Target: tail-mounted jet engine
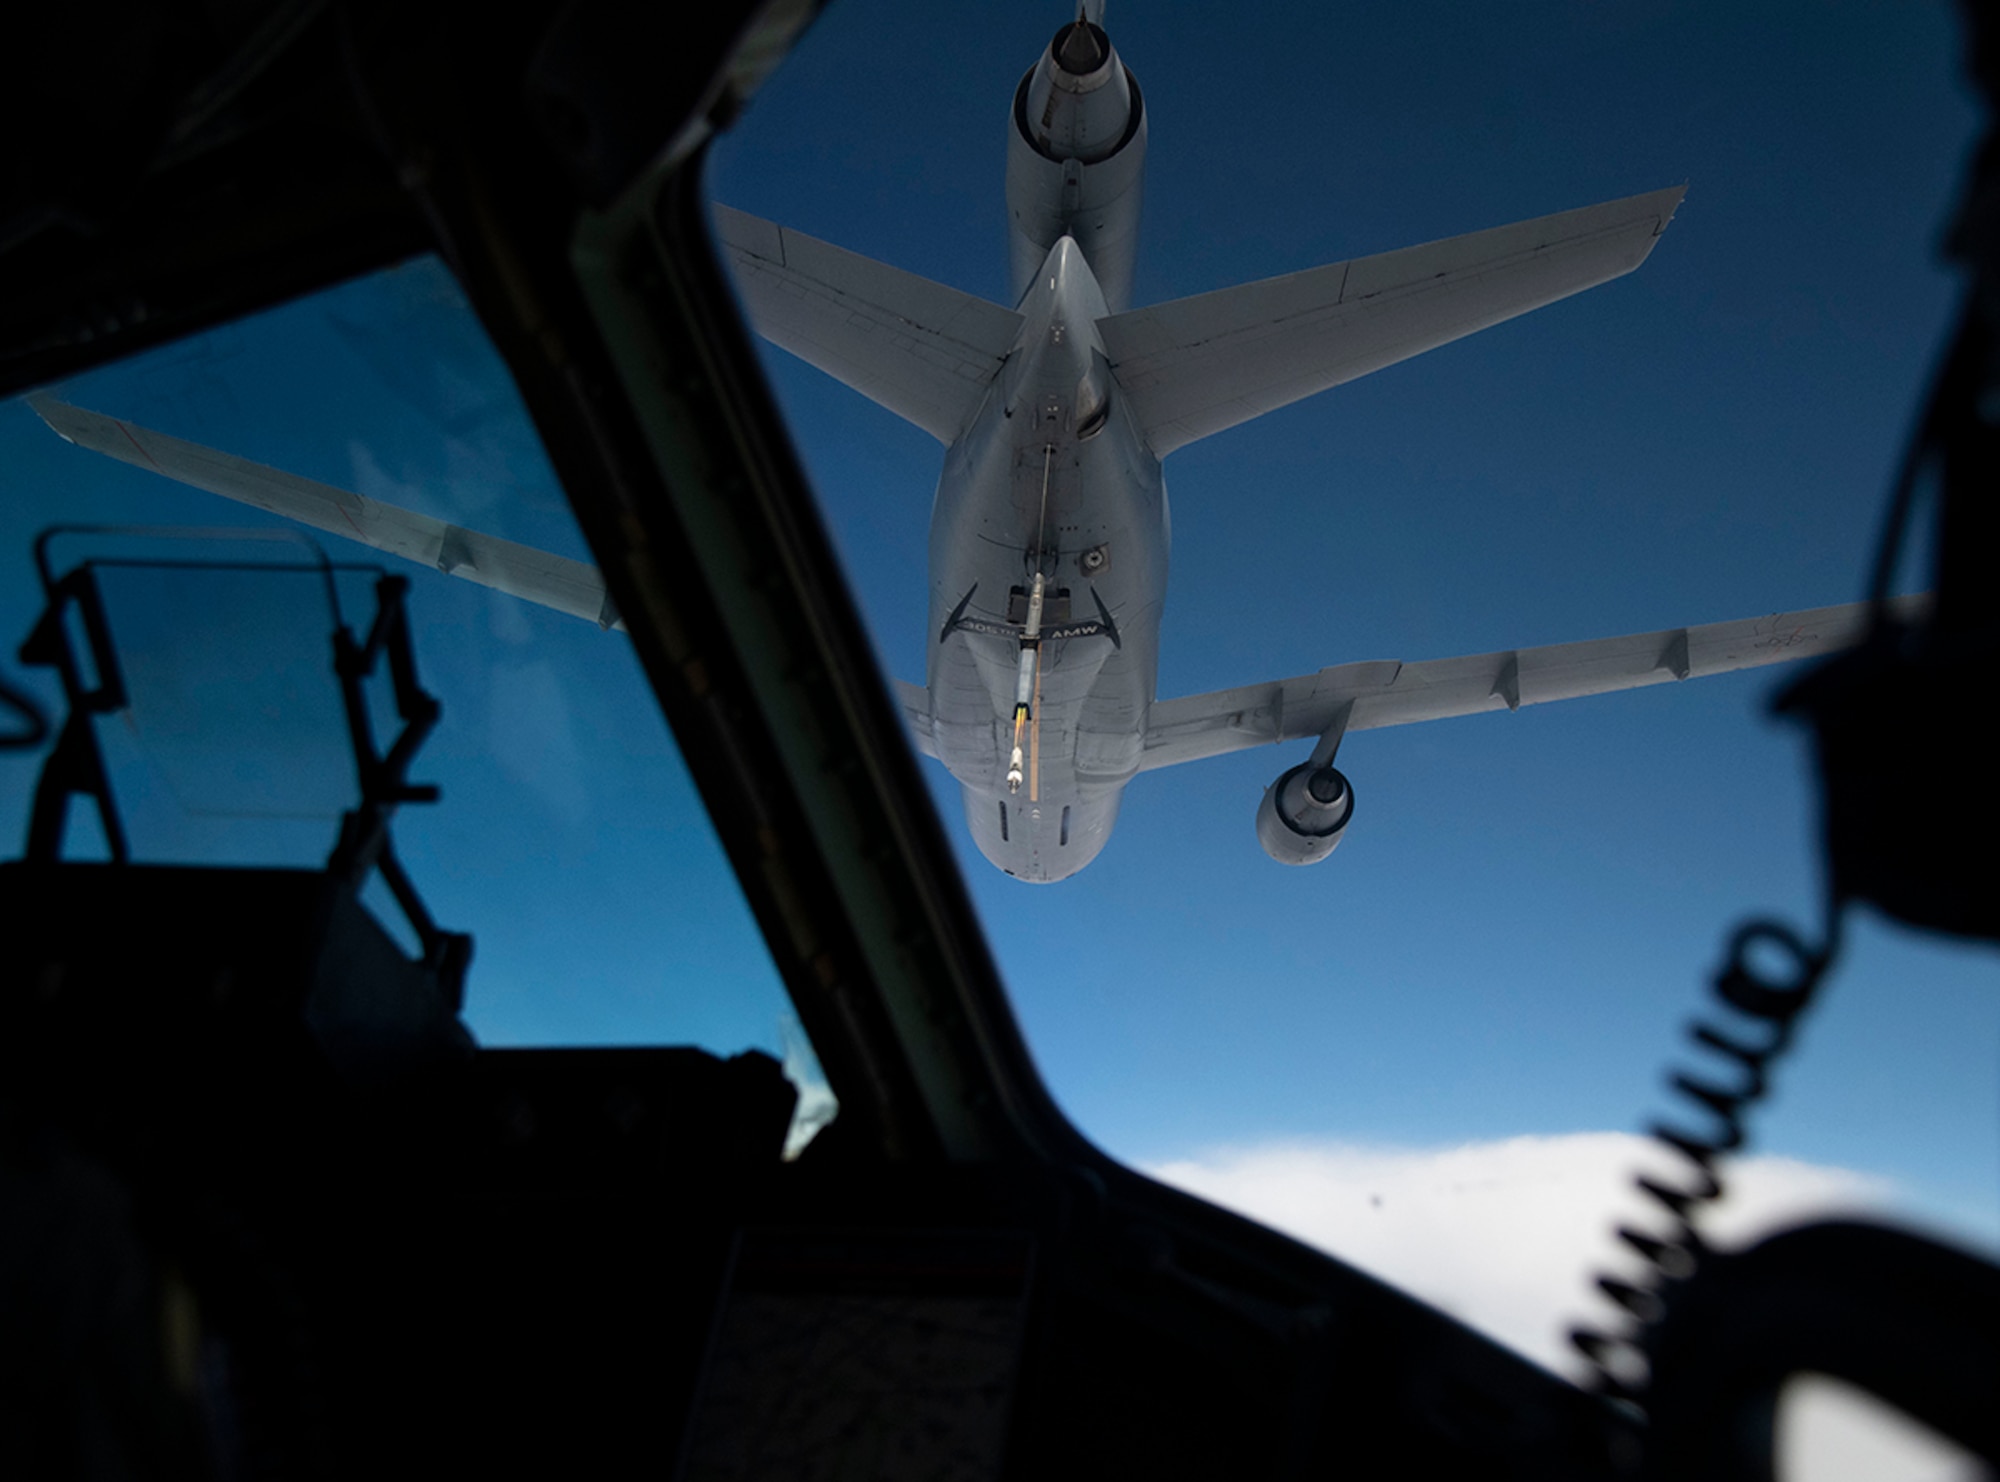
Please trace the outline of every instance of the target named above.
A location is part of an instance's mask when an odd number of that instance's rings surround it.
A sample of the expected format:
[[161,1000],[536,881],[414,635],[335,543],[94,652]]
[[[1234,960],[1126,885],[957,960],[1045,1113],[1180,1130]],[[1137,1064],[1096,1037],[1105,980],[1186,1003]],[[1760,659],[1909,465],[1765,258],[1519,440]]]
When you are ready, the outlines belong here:
[[1266,791],[1258,808],[1256,828],[1260,844],[1271,858],[1286,865],[1307,865],[1324,859],[1336,847],[1353,815],[1353,790],[1343,774],[1331,766],[1308,761],[1283,773]]
[[1131,267],[1138,220],[1145,149],[1144,107],[1136,80],[1120,60],[1101,26],[1081,17],[1058,31],[1043,55],[1021,80],[1014,101],[1007,169],[1012,279],[1017,300],[1062,235],[1073,236],[1099,279],[1109,308],[1115,313],[1129,302]]
[[1133,110],[1133,87],[1105,32],[1085,19],[1061,28],[1038,65],[1027,75],[1019,113],[1025,138],[1046,159],[1059,162],[1075,159],[1088,166],[1111,156],[1124,141]]

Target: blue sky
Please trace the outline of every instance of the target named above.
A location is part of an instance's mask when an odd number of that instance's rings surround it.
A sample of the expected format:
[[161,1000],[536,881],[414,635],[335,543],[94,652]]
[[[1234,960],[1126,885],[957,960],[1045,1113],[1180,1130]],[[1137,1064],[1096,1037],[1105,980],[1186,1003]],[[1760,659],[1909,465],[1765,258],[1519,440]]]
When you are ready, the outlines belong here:
[[[1176,543],[1160,685],[1169,696],[1364,659],[1438,657],[1808,607],[1858,596],[1891,468],[1957,293],[1933,250],[1974,123],[1942,4],[1171,6],[1118,2],[1108,20],[1151,108],[1151,156],[1136,296],[1150,302],[1686,181],[1688,200],[1652,259],[1636,275],[1196,445],[1168,460]],[[1598,1220],[1626,1134],[1665,1107],[1660,1082],[1731,924],[1752,911],[1809,921],[1819,882],[1805,745],[1763,715],[1771,677],[1753,674],[1351,738],[1340,758],[1357,789],[1357,822],[1327,864],[1286,871],[1258,850],[1251,817],[1264,785],[1305,748],[1262,750],[1140,778],[1099,861],[1057,888],[1007,881],[964,840],[956,784],[925,764],[1030,1042],[1058,1101],[1103,1146],[1361,1257],[1384,1240],[1316,1212],[1355,1178],[1400,1190],[1564,1177],[1576,1198],[1537,1206],[1544,1221]],[[439,920],[478,933],[471,1016],[489,1043],[686,1042],[781,1049],[784,1004],[733,883],[622,641],[434,575],[416,584],[420,660],[447,718],[415,771],[446,783],[444,806],[409,812],[398,834]],[[73,383],[78,402],[514,539],[584,554],[504,377],[434,264],[405,269]],[[1004,296],[1003,130],[1012,86],[1065,15],[1057,8],[839,0],[714,156],[717,198],[990,298]],[[1792,1191],[1838,1189],[1991,1242],[2000,1240],[2000,1033],[1992,957],[1865,920],[1756,1132]],[[929,438],[776,351],[766,359],[888,669],[922,675],[926,524],[941,451]],[[253,515],[62,447],[19,402],[0,405],[0,443],[15,490],[0,531],[0,624],[23,633],[35,606],[25,541],[49,517],[253,524]],[[1398,1278],[1533,1347],[1447,1281],[1430,1258]],[[1506,1223],[1491,1207],[1415,1202],[1460,1236]],[[0,758],[7,828],[18,827],[30,768]],[[1582,1256],[1550,1279],[1581,1287]]]
[[[1151,149],[1136,301],[1159,300],[1685,181],[1690,193],[1661,247],[1636,275],[1188,448],[1167,461],[1176,536],[1160,689],[1181,694],[1361,659],[1436,657],[1806,607],[1858,597],[1891,469],[1957,292],[1933,250],[1975,123],[1945,5],[1516,4],[1172,7],[1114,3],[1108,27],[1150,106]],[[1341,751],[1359,809],[1339,853],[1313,870],[1282,870],[1256,847],[1251,816],[1263,786],[1304,749],[1258,751],[1140,778],[1101,859],[1073,881],[1043,890],[1005,880],[953,834],[1028,1035],[1056,1095],[1089,1134],[1142,1163],[1301,1138],[1411,1148],[1637,1127],[1663,1106],[1660,1077],[1733,921],[1763,910],[1810,922],[1819,881],[1803,738],[1765,718],[1768,673],[1353,737]],[[996,300],[1006,293],[1001,165],[1010,90],[1064,14],[1039,8],[840,0],[715,154],[715,198]],[[1953,948],[1866,921],[1757,1131],[1771,1152],[1887,1178],[1905,1209],[2000,1233],[2000,1052],[1990,952]],[[767,361],[889,668],[920,678],[925,637],[924,538],[940,450],[930,439],[778,351]],[[959,818],[956,785],[929,767],[940,808]]]
[[[727,1053],[754,1046],[782,1054],[789,1008],[750,916],[627,643],[579,622],[432,572],[394,566],[409,576],[419,675],[443,703],[443,720],[411,769],[415,780],[442,784],[440,804],[402,810],[394,834],[413,879],[440,924],[475,935],[467,1017],[487,1044],[697,1043]],[[588,554],[514,391],[447,272],[434,259],[405,265],[56,387],[81,405],[489,532],[582,558]],[[197,719],[168,743],[149,714],[136,710],[137,745],[121,720],[100,727],[141,857],[318,864],[335,836],[326,817],[290,825],[197,816],[170,805],[177,799],[236,799],[243,716],[259,718],[254,744],[288,748],[299,790],[260,789],[264,807],[352,802],[353,780],[328,669],[323,609],[298,579],[233,577],[223,585],[107,576],[122,651],[136,678],[163,676],[160,693],[198,696]],[[61,443],[20,400],[0,404],[0,447],[12,493],[0,506],[0,632],[24,636],[41,603],[28,551],[34,531],[54,521],[274,527],[275,519]],[[38,757],[0,755],[0,837],[17,847]],[[63,563],[84,555],[180,556],[184,550],[143,541],[66,539],[54,548]],[[349,621],[361,628],[372,614],[365,583],[346,592]],[[360,546],[323,539],[335,560],[372,560]],[[49,696],[47,671],[25,671],[7,668]],[[203,637],[214,626],[237,644],[226,650]],[[89,854],[93,830],[76,830],[77,852]],[[194,555],[243,556],[202,542]],[[163,761],[188,764],[168,787]],[[212,682],[249,672],[255,685]]]

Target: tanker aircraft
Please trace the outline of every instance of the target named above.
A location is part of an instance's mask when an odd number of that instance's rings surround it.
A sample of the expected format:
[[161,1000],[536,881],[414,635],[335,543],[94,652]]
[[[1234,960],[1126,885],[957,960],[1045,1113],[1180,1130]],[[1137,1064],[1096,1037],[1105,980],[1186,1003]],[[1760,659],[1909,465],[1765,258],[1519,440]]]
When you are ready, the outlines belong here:
[[[1147,140],[1144,96],[1104,32],[1101,0],[1088,0],[1021,78],[1012,101],[1005,180],[1013,306],[1004,307],[730,208],[716,207],[717,232],[753,324],[764,336],[935,436],[946,448],[929,537],[930,633],[924,683],[895,686],[915,743],[961,782],[972,837],[993,864],[1021,881],[1052,882],[1076,873],[1106,845],[1126,786],[1139,772],[1268,743],[1312,740],[1312,752],[1266,788],[1255,819],[1260,844],[1281,864],[1324,860],[1353,819],[1353,788],[1332,763],[1345,732],[1595,694],[1826,653],[1858,640],[1870,620],[1865,603],[1433,662],[1354,662],[1295,677],[1169,700],[1154,696],[1171,527],[1161,460],[1190,442],[1636,269],[1668,226],[1685,188],[1671,188],[1137,309],[1129,307]],[[619,626],[599,574],[587,564],[517,545],[43,397],[34,403],[51,428],[78,445],[608,627]]]

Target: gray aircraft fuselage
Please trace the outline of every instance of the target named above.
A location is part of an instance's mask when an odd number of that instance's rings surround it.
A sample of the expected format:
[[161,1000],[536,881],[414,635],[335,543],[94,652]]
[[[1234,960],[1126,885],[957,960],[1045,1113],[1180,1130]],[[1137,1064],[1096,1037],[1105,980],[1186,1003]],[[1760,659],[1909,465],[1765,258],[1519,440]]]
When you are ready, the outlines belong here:
[[[1114,384],[1096,321],[1127,306],[1147,141],[1144,106],[1136,83],[1095,25],[1065,28],[1015,90],[1007,172],[1013,286],[1023,325],[1011,353],[970,423],[946,453],[934,506],[929,547],[931,640],[926,672],[936,753],[962,786],[971,835],[990,862],[1020,880],[1051,883],[1077,872],[1095,857],[1110,836],[1123,789],[1138,769],[1157,674],[1159,630],[1168,576],[1170,524],[1164,476]],[[1025,643],[1037,574],[1043,589],[1039,638]]]
[[[931,650],[926,674],[937,754],[963,787],[969,827],[986,858],[1017,879],[1059,881],[1090,863],[1109,837],[1123,789],[1137,770],[1157,675],[1159,629],[1168,576],[1170,523],[1164,477],[1112,385],[1095,324],[1108,310],[1092,266],[1076,240],[1065,234],[1055,242],[1018,305],[1025,321],[1016,347],[970,427],[947,451],[929,536]],[[1037,573],[1043,576],[1043,615],[1018,788],[1009,784],[1026,609]]]

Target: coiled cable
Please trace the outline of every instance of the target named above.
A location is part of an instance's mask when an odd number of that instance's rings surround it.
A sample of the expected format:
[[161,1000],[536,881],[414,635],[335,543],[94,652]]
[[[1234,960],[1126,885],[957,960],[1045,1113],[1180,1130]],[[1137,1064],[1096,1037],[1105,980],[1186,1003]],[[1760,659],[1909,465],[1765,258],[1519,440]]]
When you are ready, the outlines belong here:
[[[1671,1288],[1694,1277],[1708,1249],[1698,1229],[1698,1214],[1725,1192],[1719,1161],[1747,1146],[1746,1114],[1768,1093],[1770,1066],[1790,1047],[1797,1024],[1837,956],[1841,911],[1834,905],[1825,942],[1815,949],[1786,924],[1768,919],[1748,921],[1733,932],[1724,965],[1713,978],[1713,993],[1734,1015],[1693,1023],[1688,1036],[1705,1054],[1702,1068],[1672,1070],[1668,1084],[1698,1114],[1697,1130],[1671,1122],[1654,1123],[1649,1135],[1672,1154],[1680,1170],[1677,1176],[1638,1176],[1636,1187],[1668,1217],[1665,1229],[1656,1233],[1620,1226],[1617,1237],[1645,1262],[1645,1273],[1635,1282],[1607,1274],[1598,1276],[1596,1286],[1622,1311],[1624,1321],[1611,1332],[1579,1327],[1569,1339],[1593,1368],[1591,1389],[1643,1415],[1648,1377],[1647,1330],[1663,1315]],[[1771,954],[1785,960],[1777,974],[1760,973],[1754,959]],[[1718,1079],[1708,1062],[1718,1057],[1727,1067],[1727,1079]]]

